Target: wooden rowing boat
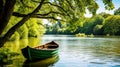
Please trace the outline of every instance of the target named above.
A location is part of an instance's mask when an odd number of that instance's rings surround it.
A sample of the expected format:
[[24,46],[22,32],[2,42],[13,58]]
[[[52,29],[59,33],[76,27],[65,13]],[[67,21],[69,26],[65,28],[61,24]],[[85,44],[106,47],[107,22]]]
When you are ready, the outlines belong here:
[[46,45],[37,46],[32,48],[28,46],[22,49],[22,53],[25,58],[27,58],[27,60],[36,60],[43,59],[47,58],[52,57],[58,54],[58,49],[59,45],[53,41],[51,42],[44,44]]

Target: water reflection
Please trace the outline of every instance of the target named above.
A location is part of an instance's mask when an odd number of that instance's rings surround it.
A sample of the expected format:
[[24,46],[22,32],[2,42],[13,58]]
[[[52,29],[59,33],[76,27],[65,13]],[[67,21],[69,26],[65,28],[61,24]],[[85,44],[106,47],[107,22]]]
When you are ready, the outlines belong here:
[[120,38],[118,37],[112,37],[114,38],[108,37],[110,38],[102,37],[86,38],[82,38],[66,36],[54,36],[54,37],[50,35],[47,35],[43,37],[42,40],[43,43],[47,42],[51,40],[53,40],[60,44],[60,51],[59,53],[60,59],[55,65],[55,67],[108,67],[119,66],[120,64],[120,48],[119,50],[120,44]]
[[[43,36],[43,37],[39,42],[39,39],[35,38],[30,38],[28,41],[27,39],[25,40],[16,41],[12,42],[8,42],[6,43],[6,47],[9,47],[10,50],[13,51],[19,52],[21,48],[28,46],[26,45],[35,46],[39,44],[43,44],[47,42],[49,42],[53,40],[59,44],[60,45],[59,52],[59,61],[55,62],[55,64],[52,63],[53,64],[52,67],[119,67],[120,65],[120,37],[108,37],[110,38],[105,37],[101,37],[85,38],[80,38],[71,36],[59,35],[45,35],[47,36]],[[22,55],[14,59],[13,63],[11,65],[7,65],[7,66],[16,67],[29,66],[38,65],[42,65],[45,66],[43,65],[51,62],[48,61],[51,61],[49,57],[49,59],[45,61],[45,60],[40,61],[32,63],[24,63],[25,59]],[[55,59],[55,58],[50,58],[52,59],[56,60]]]
[[54,66],[54,62],[55,63],[59,60],[59,56],[57,54],[56,56],[49,58],[37,61],[32,62],[26,61],[24,62],[23,67],[43,67]]
[[11,52],[16,52],[20,54],[19,56],[12,58],[14,59],[10,61],[12,62],[8,64],[0,64],[0,66],[4,66],[13,67],[22,67],[24,61],[26,60],[21,53],[21,49],[27,46],[28,45],[32,47],[38,45],[39,45],[40,41],[39,42],[39,38],[28,38],[30,39],[25,39],[13,41],[10,41],[5,44],[4,48],[8,48]]
[[14,41],[10,41],[5,44],[4,48],[8,48],[9,49],[13,52],[21,52],[21,49],[29,45],[31,47],[39,45],[40,41],[39,42],[39,38],[36,38],[32,37],[28,39],[23,39]]
[[14,59],[9,62],[11,63],[7,64],[0,64],[0,67],[2,66],[2,67],[6,66],[4,67],[33,67],[37,66],[42,67],[54,66],[54,62],[55,63],[59,60],[59,56],[58,55],[53,57],[38,61],[32,62],[27,62],[26,60],[21,53],[21,49],[29,45],[31,47],[33,47],[41,44],[41,42],[39,38],[31,38],[27,39],[23,39],[19,41],[10,41],[5,44],[4,48],[8,48],[9,50],[13,52],[17,52],[21,54],[20,55],[16,57],[14,57]]

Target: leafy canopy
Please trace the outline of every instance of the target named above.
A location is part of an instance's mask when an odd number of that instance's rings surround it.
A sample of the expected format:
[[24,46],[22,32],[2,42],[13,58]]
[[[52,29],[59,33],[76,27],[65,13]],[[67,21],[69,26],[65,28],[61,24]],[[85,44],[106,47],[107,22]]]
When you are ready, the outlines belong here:
[[[71,23],[70,21],[76,19],[78,19],[84,17],[85,11],[87,9],[94,15],[95,15],[98,8],[99,8],[95,0],[0,0],[0,35],[2,34],[4,30],[7,26],[9,23],[9,21],[12,16],[21,17],[21,20],[19,21],[13,26],[8,30],[2,38],[0,38],[0,47],[4,45],[3,44],[13,35],[11,34],[14,34],[16,30],[22,26],[25,22],[31,18],[36,18],[49,19],[51,21],[56,21],[61,20],[65,22],[69,22]],[[112,4],[112,0],[102,0],[105,5],[105,8],[109,10],[113,9],[114,7],[113,2]],[[56,18],[58,17],[61,17],[61,19]],[[71,22],[73,23],[75,22]]]
[[[80,18],[84,16],[86,8],[87,9],[91,12],[89,13],[93,13],[91,14],[95,15],[97,10],[99,7],[95,0],[44,0],[44,3],[43,1],[42,6],[40,10],[34,15],[30,17],[34,17],[39,18],[49,19],[58,20],[57,16],[58,18],[58,16],[62,18],[61,20],[68,21],[75,18]],[[16,3],[14,11],[17,12],[12,15],[16,16],[20,16],[23,17],[27,14],[31,13],[37,6],[42,0],[17,0],[17,3]],[[113,3],[112,5],[112,0],[103,0],[104,5],[105,3],[105,8],[109,10],[113,9],[114,7]]]

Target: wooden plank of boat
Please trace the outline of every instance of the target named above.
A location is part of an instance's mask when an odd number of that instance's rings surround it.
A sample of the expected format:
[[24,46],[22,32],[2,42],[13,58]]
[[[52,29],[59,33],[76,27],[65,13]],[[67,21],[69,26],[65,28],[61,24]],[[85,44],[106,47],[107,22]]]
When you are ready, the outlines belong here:
[[51,42],[44,44],[46,45],[37,46],[32,48],[28,46],[22,49],[22,53],[25,58],[27,58],[27,60],[34,60],[43,59],[47,58],[52,57],[58,54],[58,49],[59,45],[53,41]]

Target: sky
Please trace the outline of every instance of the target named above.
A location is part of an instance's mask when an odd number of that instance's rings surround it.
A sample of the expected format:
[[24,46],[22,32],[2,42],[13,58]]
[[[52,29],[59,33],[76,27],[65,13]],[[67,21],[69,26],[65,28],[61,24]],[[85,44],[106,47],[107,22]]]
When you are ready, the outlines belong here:
[[[96,13],[99,14],[97,13],[105,12],[110,14],[114,14],[114,10],[119,8],[120,6],[120,0],[112,0],[113,3],[115,8],[114,9],[109,11],[110,10],[105,10],[105,7],[102,1],[103,0],[96,0],[97,4],[98,2],[99,8]],[[91,15],[87,9],[86,12],[85,16],[87,17],[91,17],[92,15],[92,13]]]

